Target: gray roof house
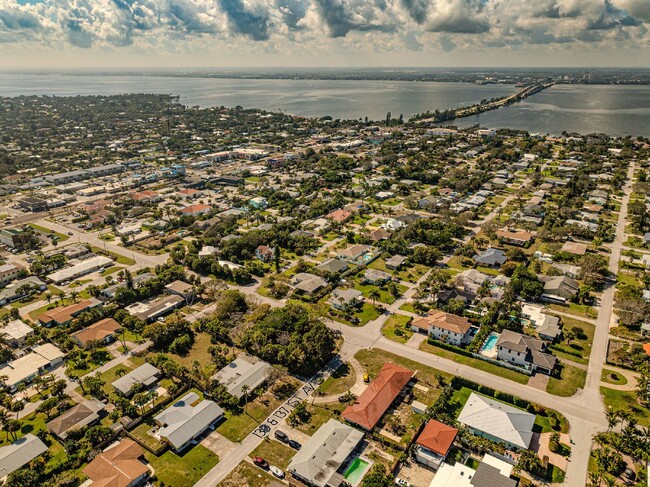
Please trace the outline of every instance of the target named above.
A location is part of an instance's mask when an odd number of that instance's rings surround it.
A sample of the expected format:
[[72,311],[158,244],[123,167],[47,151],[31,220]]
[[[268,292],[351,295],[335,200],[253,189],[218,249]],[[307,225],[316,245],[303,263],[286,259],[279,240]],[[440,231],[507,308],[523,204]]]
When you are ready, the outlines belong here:
[[404,256],[398,254],[391,257],[385,261],[385,265],[387,269],[395,270],[397,269],[408,259]]
[[137,384],[141,384],[146,388],[150,387],[158,381],[158,376],[161,372],[155,367],[148,363],[144,363],[144,364],[132,371],[114,381],[112,385],[116,392],[124,396],[128,396],[131,394],[133,387]]
[[344,261],[338,259],[329,259],[325,261],[321,264],[316,267],[316,269],[321,271],[333,273],[338,273],[344,271],[348,268],[348,263]]
[[380,270],[374,269],[367,269],[364,274],[364,281],[374,285],[380,285],[386,282],[391,280],[391,275],[388,273]]
[[293,476],[310,485],[318,487],[338,487],[343,481],[342,474],[336,473],[363,439],[364,433],[350,426],[344,424],[334,419],[331,419],[316,431],[310,439],[294,456],[287,469]]
[[0,448],[0,479],[3,479],[13,472],[21,468],[38,456],[46,452],[48,448],[40,439],[33,434],[29,433],[11,444]]
[[329,299],[329,303],[335,308],[340,310],[344,310],[351,306],[353,306],[357,304],[363,295],[360,291],[353,289],[344,289],[336,288],[331,294]]
[[475,255],[472,259],[478,264],[487,267],[499,267],[504,264],[508,260],[505,254],[502,250],[493,248],[487,248],[483,253]]
[[544,289],[544,293],[548,295],[557,296],[566,299],[570,299],[578,293],[579,289],[579,282],[566,276],[560,276],[558,277],[554,277],[545,280]]
[[290,283],[298,293],[312,294],[327,286],[327,282],[319,276],[308,273],[298,273],[291,279]]
[[456,420],[460,423],[466,425],[472,433],[481,436],[506,444],[510,448],[528,449],[533,436],[533,428],[535,421],[535,415],[509,405],[472,392]]
[[513,365],[522,366],[534,371],[550,374],[555,367],[557,362],[556,357],[546,352],[546,346],[545,342],[537,338],[519,333],[509,330],[503,330],[496,343],[497,353],[498,359]]
[[244,396],[243,386],[248,386],[248,391],[251,392],[261,386],[267,379],[272,368],[271,365],[251,355],[241,354],[233,361],[217,372],[212,378],[216,380],[225,387],[228,393],[240,399]]
[[99,419],[99,414],[107,406],[102,402],[93,398],[76,405],[65,412],[56,418],[47,423],[47,428],[55,435],[62,440],[66,439],[70,431],[84,427],[93,423]]
[[177,451],[181,451],[193,440],[215,424],[223,416],[224,412],[215,402],[208,400],[201,400],[196,393],[190,392],[155,417],[156,423],[160,426],[157,435]]

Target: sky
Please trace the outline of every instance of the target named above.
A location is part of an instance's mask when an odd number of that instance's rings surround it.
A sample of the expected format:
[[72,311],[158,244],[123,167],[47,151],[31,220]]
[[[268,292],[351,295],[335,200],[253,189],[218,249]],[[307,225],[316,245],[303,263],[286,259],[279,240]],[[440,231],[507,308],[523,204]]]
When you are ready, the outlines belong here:
[[609,67],[650,67],[650,0],[0,0],[0,69],[25,68],[89,68],[280,67],[369,67],[376,66],[415,67]]

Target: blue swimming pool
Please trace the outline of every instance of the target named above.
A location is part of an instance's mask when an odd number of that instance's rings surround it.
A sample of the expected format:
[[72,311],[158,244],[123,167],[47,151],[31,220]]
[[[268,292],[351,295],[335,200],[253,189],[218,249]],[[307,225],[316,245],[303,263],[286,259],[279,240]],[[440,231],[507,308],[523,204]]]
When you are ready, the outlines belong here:
[[493,351],[499,338],[499,334],[492,332],[488,337],[481,350],[482,351]]

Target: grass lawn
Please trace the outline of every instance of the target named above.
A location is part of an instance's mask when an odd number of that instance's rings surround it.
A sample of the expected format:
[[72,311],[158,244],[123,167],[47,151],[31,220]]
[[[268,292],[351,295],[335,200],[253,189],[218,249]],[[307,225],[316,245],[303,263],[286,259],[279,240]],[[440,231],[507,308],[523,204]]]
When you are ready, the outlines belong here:
[[307,405],[307,410],[310,415],[310,419],[308,423],[300,424],[296,426],[296,429],[306,434],[311,435],[330,419],[333,418],[339,420],[340,414],[347,405],[348,404],[335,403]]
[[650,408],[647,408],[640,405],[636,399],[635,393],[610,389],[606,387],[601,387],[601,393],[603,396],[606,407],[616,410],[621,410],[630,413],[633,418],[640,426],[650,427]]
[[180,487],[191,487],[209,471],[213,467],[218,463],[219,459],[216,455],[206,448],[201,445],[196,445],[179,456],[179,455],[169,450],[162,455],[158,457],[145,450],[145,458],[152,465],[156,472],[157,481],[154,483],[159,486]]
[[413,392],[417,400],[426,404],[432,404],[439,395],[440,391],[440,386],[438,381],[438,377],[443,378],[446,382],[450,381],[453,376],[404,357],[396,355],[377,349],[366,349],[358,351],[355,357],[368,373],[372,380],[376,377],[385,363],[391,362],[417,372],[418,384],[426,388],[426,391],[418,388],[414,388]]
[[156,450],[164,444],[151,435],[147,433],[155,424],[152,416],[149,416],[141,423],[129,433],[136,437],[145,444],[154,450]]
[[[393,304],[397,298],[389,292],[381,287],[369,284],[359,284],[361,283],[355,285],[354,289],[355,289],[363,293],[363,296],[367,299],[371,300],[371,292],[375,290],[379,291],[379,297],[376,301],[387,304]],[[402,285],[397,284],[397,288],[399,292],[399,295],[403,295],[408,288]]]
[[556,304],[549,304],[548,306],[550,310],[554,310],[575,315],[578,320],[580,317],[597,318],[597,312],[591,307],[586,305],[582,305],[574,303],[569,303],[569,307]]
[[266,437],[264,441],[250,454],[250,457],[260,456],[266,460],[272,465],[285,469],[289,464],[296,451],[280,442],[273,440],[268,437]]
[[581,330],[581,333],[575,333],[581,337],[576,337],[568,346],[565,340],[552,345],[551,348],[559,358],[565,358],[578,363],[587,364],[591,353],[591,348],[595,329],[594,325],[577,319],[561,316],[560,318],[565,330],[571,330],[575,328]]
[[621,385],[626,385],[628,382],[627,378],[623,375],[615,371],[607,369],[603,369],[601,379],[602,381],[610,384]]
[[105,251],[99,247],[91,246],[91,250],[95,253],[103,254],[107,254],[114,258],[117,263],[128,266],[134,265],[136,261],[132,258],[113,252]]
[[396,314],[390,316],[382,329],[382,334],[389,339],[401,343],[407,342],[413,334],[408,325],[412,318],[408,316]]
[[243,461],[219,484],[219,487],[241,487],[245,486],[266,487],[277,480],[271,474],[247,461]]
[[190,368],[192,367],[192,361],[198,361],[203,366],[209,365],[212,363],[210,354],[207,349],[212,345],[210,335],[204,332],[195,334],[195,340],[191,349],[187,355],[181,356],[168,352],[167,353],[172,359],[178,363]]
[[399,309],[408,312],[416,314],[414,313],[416,313],[415,309],[412,304],[408,302],[402,305],[401,305]]
[[[351,315],[359,319],[359,324],[353,326],[364,326],[364,325],[380,316],[380,312],[370,303],[364,302],[363,306],[355,309]],[[344,317],[344,315],[339,312],[332,309],[333,314],[330,316],[336,321],[350,325],[350,324]]]
[[550,377],[546,390],[550,394],[565,397],[573,396],[579,389],[584,388],[586,377],[586,371],[566,364],[560,364],[561,370],[561,379]]
[[445,349],[430,344],[425,340],[420,347],[421,350],[449,359],[461,364],[470,366],[483,371],[523,384],[527,384],[530,377],[522,373],[492,364],[479,359],[474,358],[461,355]]
[[117,266],[112,266],[99,273],[101,276],[105,276],[116,273],[123,269],[123,267]]
[[[124,368],[128,373],[144,363],[144,358],[132,356],[121,364],[114,367],[102,373],[100,378],[105,382],[103,389],[107,395],[113,395],[113,389],[111,385],[118,377],[117,372],[120,368]],[[81,387],[77,387],[75,391],[82,395]]]
[[384,258],[380,258],[373,261],[368,267],[374,269],[386,272],[394,276],[403,281],[414,283],[428,271],[428,267],[420,264],[416,264],[411,266],[402,266],[402,269],[397,271],[386,268]]
[[[231,441],[240,442],[264,420],[273,411],[282,403],[284,399],[276,397],[271,390],[267,390],[266,392],[248,403],[246,410],[238,414],[234,414],[230,411],[226,411],[225,416],[226,420],[221,422],[216,430]],[[285,376],[273,385],[277,386],[280,381],[286,382],[292,384],[295,390],[299,384],[297,380],[289,376]]]
[[97,360],[93,359],[90,354],[88,356],[86,360],[87,367],[83,368],[72,368],[71,364],[72,363],[68,362],[68,367],[76,373],[80,377],[81,377],[93,371],[99,367],[104,363],[111,361],[112,357],[106,348],[102,348],[97,351],[102,353],[97,355]]
[[350,367],[348,363],[344,363],[329,377],[317,389],[325,395],[342,394],[348,391],[354,384],[356,380],[356,376],[354,368]]

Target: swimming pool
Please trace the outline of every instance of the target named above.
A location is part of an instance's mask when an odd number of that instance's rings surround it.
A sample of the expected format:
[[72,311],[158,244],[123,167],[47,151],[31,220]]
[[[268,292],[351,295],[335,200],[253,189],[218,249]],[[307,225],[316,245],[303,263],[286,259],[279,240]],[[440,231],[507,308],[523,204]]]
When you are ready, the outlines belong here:
[[363,477],[365,473],[368,469],[370,464],[369,462],[357,456],[351,463],[344,473],[344,479],[354,486],[358,485]]
[[495,349],[497,345],[497,341],[499,341],[499,334],[492,332],[487,338],[487,339],[481,348],[481,355],[485,355],[487,357],[497,354]]

